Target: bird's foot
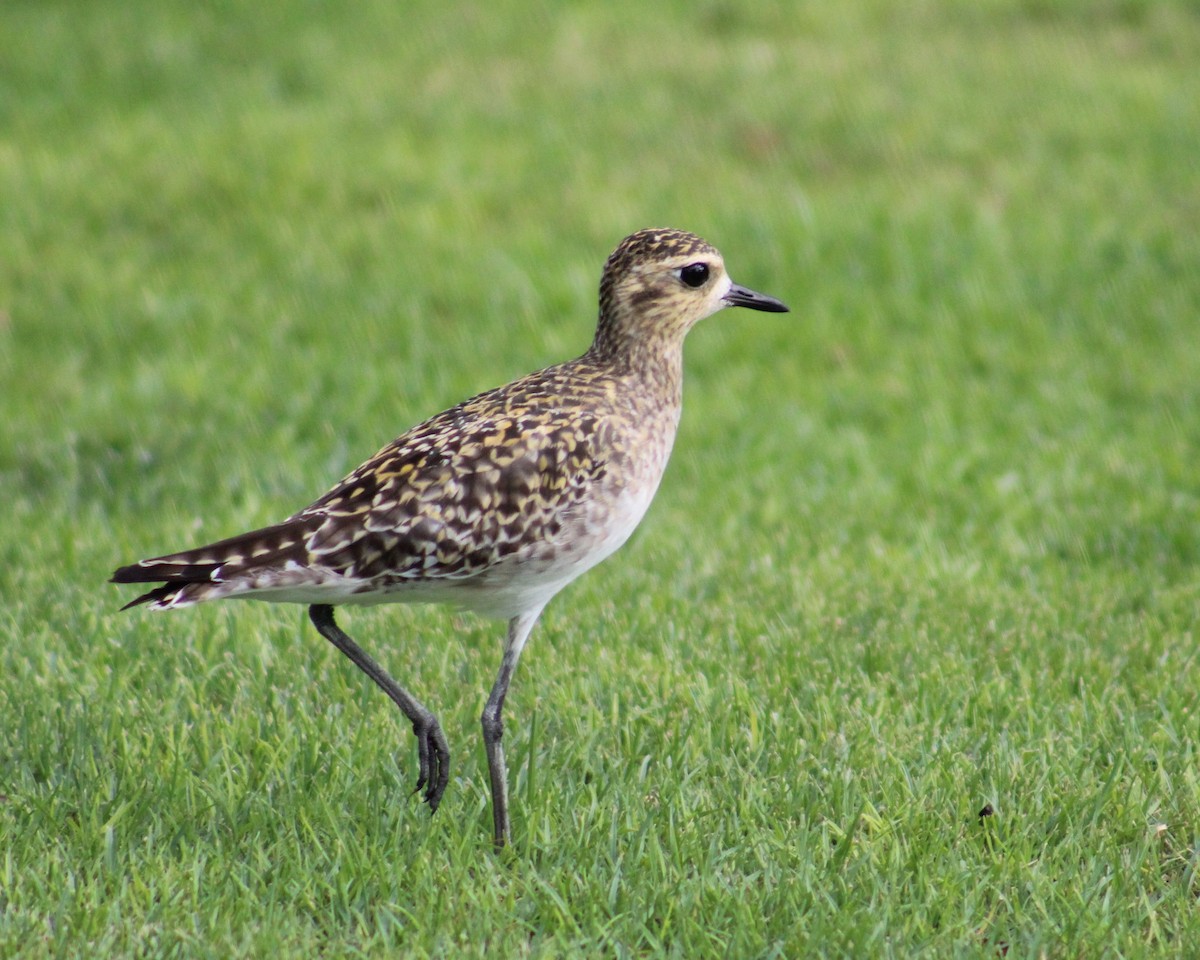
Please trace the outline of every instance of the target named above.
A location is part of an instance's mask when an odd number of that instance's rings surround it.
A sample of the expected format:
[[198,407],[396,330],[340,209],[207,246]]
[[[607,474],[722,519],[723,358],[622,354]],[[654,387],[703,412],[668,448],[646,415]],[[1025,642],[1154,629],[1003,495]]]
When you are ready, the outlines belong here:
[[436,718],[430,715],[413,724],[413,729],[418,741],[419,777],[413,793],[420,793],[424,787],[424,801],[429,805],[431,814],[436,811],[448,783],[450,758],[447,740]]

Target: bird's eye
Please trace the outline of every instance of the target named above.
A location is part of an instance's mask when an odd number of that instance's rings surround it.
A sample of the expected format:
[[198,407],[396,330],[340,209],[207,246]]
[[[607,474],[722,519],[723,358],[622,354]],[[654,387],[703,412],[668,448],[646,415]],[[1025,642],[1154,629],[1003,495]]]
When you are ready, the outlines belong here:
[[703,285],[707,280],[709,276],[709,268],[707,264],[701,262],[697,262],[681,268],[680,273],[680,278],[685,285],[693,288],[697,288]]

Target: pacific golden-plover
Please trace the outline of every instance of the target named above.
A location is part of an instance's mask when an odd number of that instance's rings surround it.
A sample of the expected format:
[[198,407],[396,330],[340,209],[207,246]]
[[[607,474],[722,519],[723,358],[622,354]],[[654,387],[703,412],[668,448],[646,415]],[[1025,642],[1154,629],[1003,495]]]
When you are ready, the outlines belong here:
[[498,674],[481,717],[491,785],[495,845],[502,846],[510,837],[501,711],[520,653],[545,604],[564,586],[620,548],[641,520],[660,483],[680,420],[683,340],[695,323],[729,305],[786,313],[782,302],[731,283],[719,251],[694,234],[668,229],[646,229],[625,238],[606,261],[599,292],[599,316],[594,340],[584,355],[471,398],[402,434],[309,506],[280,523],[191,550],[140,561],[116,570],[112,582],[161,584],[131,602],[166,611],[224,597],[307,604],[316,629],[387,693],[412,724],[418,742],[419,776],[416,788],[435,811],[448,784],[450,754],[445,736],[434,714],[396,682],[334,622],[334,605],[441,601],[507,622],[507,637]]

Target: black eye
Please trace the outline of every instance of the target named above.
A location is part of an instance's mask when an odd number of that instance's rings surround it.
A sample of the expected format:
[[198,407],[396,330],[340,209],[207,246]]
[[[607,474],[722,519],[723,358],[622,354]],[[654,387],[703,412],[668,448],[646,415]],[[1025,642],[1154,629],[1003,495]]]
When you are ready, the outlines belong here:
[[683,267],[680,272],[680,277],[683,283],[688,286],[693,288],[697,288],[703,285],[707,280],[709,276],[709,269],[707,264],[701,262],[697,262]]

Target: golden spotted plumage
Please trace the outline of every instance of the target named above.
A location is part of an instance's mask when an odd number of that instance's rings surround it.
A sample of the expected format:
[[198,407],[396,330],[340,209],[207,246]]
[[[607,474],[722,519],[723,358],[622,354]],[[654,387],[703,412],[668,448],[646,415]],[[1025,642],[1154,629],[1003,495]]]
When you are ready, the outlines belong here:
[[414,723],[427,799],[435,809],[447,782],[449,753],[435,717],[398,685],[336,626],[333,605],[391,602],[447,602],[510,621],[502,668],[484,714],[497,844],[509,835],[499,711],[519,653],[543,606],[563,586],[617,549],[637,525],[653,497],[667,463],[680,416],[683,338],[696,322],[728,305],[772,311],[787,310],[780,302],[731,284],[719,253],[700,237],[677,230],[657,229],[634,233],[613,250],[602,275],[596,336],[584,355],[478,395],[409,429],[311,504],[280,523],[199,548],[144,560],[115,571],[114,582],[160,584],[129,603],[169,609],[227,597],[306,603],[316,627],[385,690]]

